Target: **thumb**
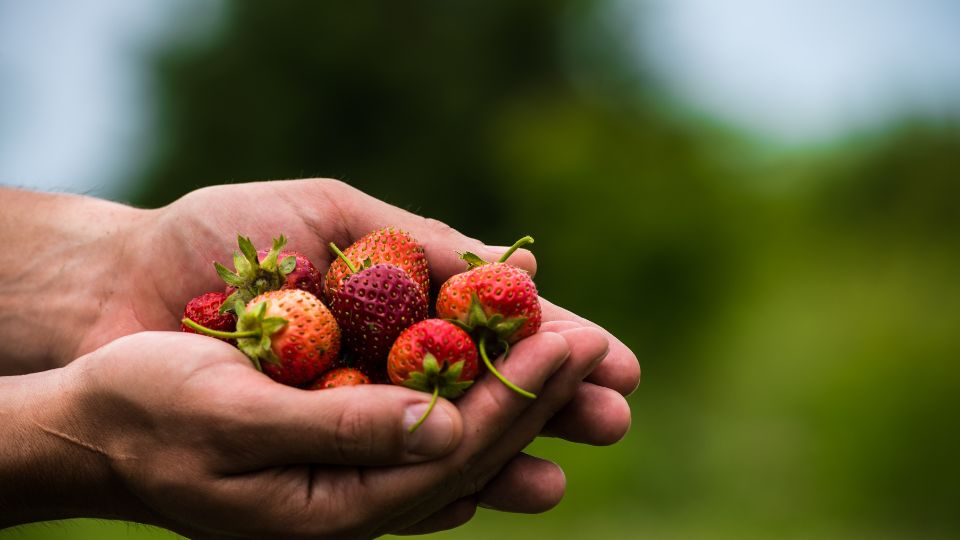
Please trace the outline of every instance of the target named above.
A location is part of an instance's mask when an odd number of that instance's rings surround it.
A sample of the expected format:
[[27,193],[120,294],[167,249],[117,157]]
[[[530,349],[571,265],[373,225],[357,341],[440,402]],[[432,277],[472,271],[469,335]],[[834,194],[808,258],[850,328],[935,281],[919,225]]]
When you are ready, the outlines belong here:
[[280,386],[265,380],[255,396],[246,396],[242,402],[256,404],[256,410],[243,414],[248,420],[242,421],[231,435],[232,455],[250,457],[238,467],[307,463],[320,464],[379,465],[421,462],[446,455],[459,445],[462,434],[462,420],[456,406],[441,398],[427,419],[411,434],[409,429],[426,411],[431,395],[400,387],[385,385],[365,385],[310,391]]

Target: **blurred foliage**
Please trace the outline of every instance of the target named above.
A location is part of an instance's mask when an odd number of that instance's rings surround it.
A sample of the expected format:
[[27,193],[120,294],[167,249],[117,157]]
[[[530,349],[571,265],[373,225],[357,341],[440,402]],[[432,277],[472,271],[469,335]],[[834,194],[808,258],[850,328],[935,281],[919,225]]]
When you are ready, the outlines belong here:
[[[568,473],[568,496],[559,508],[541,518],[484,512],[449,538],[525,538],[529,536],[638,538],[954,538],[960,533],[957,505],[960,392],[960,256],[960,130],[955,123],[905,120],[901,125],[823,148],[759,158],[761,145],[720,127],[677,119],[626,55],[599,2],[563,1],[358,2],[229,3],[223,26],[207,43],[168,47],[156,59],[160,143],[134,202],[155,207],[208,183],[320,175],[340,178],[391,203],[440,219],[489,243],[506,244],[525,232],[537,236],[538,283],[544,295],[608,327],[639,353],[646,381],[632,398],[634,429],[624,442],[605,450],[546,440],[535,443],[531,451],[560,461]],[[76,531],[120,532],[75,523]]]

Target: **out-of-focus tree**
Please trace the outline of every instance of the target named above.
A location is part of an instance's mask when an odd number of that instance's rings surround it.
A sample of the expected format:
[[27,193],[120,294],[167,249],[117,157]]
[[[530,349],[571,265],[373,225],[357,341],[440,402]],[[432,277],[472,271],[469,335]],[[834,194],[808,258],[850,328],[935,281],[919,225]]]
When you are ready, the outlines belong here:
[[156,61],[159,143],[135,202],[157,206],[202,185],[228,181],[315,176],[338,177],[388,201],[439,219],[489,242],[508,243],[525,232],[536,235],[541,292],[612,329],[640,353],[646,381],[634,397],[636,434],[603,453],[546,442],[536,447],[569,466],[570,493],[564,508],[535,523],[487,515],[465,531],[520,538],[531,530],[613,537],[845,537],[950,537],[960,532],[953,494],[960,477],[955,411],[960,410],[960,281],[960,210],[960,134],[953,124],[908,123],[878,135],[773,160],[756,160],[757,146],[724,128],[675,119],[601,15],[608,3],[583,0],[360,2],[228,2],[222,28],[204,44],[162,50]]

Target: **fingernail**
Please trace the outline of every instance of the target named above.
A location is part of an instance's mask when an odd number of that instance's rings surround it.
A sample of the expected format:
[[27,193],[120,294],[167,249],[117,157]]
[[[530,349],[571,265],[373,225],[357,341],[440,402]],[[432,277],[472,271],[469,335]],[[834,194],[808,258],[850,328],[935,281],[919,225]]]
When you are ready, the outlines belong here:
[[421,417],[428,408],[427,402],[408,406],[403,415],[403,426],[406,437],[406,448],[409,453],[424,456],[435,456],[443,454],[450,446],[454,435],[454,428],[453,421],[443,406],[436,406],[424,422],[411,434],[409,430]]

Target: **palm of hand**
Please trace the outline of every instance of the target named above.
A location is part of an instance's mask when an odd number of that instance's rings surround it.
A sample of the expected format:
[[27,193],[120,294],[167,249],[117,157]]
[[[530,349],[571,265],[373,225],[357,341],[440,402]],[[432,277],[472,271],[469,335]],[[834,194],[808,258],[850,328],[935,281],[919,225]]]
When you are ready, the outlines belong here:
[[345,246],[356,238],[348,224],[340,221],[339,209],[334,205],[324,189],[297,190],[306,193],[290,194],[277,183],[261,183],[238,186],[220,186],[193,192],[165,208],[149,211],[132,225],[123,244],[122,262],[124,270],[115,276],[116,281],[106,301],[101,301],[101,313],[84,335],[76,355],[80,356],[125,335],[148,330],[177,330],[188,299],[206,292],[223,290],[226,286],[213,269],[216,260],[230,267],[238,233],[250,237],[256,247],[269,247],[273,238],[282,233],[289,239],[287,248],[302,252],[323,272],[332,260],[326,245],[330,240]]

